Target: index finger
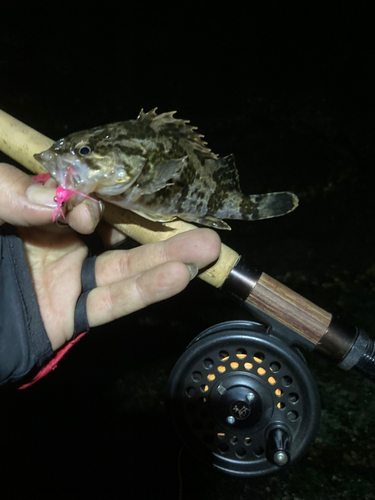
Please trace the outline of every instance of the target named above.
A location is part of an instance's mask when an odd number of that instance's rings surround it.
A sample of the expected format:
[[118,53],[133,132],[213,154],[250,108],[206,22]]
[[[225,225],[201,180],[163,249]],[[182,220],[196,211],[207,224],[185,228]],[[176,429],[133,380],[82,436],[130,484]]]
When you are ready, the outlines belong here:
[[34,182],[32,178],[15,167],[1,162],[0,167],[0,218],[2,223],[6,222],[13,225],[26,227],[39,225],[40,226],[52,223],[53,211],[56,206],[54,199],[54,190],[48,187],[41,186]]

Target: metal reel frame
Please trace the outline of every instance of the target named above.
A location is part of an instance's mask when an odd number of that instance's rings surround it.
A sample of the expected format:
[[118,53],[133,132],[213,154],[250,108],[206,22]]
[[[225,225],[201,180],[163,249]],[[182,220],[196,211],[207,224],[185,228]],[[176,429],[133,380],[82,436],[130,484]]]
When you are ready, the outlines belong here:
[[188,448],[205,463],[230,474],[248,477],[262,476],[275,473],[295,462],[307,452],[317,433],[320,412],[319,397],[315,382],[300,352],[273,335],[269,334],[265,325],[248,321],[231,321],[211,327],[195,338],[178,361],[169,378],[167,402],[179,434]]

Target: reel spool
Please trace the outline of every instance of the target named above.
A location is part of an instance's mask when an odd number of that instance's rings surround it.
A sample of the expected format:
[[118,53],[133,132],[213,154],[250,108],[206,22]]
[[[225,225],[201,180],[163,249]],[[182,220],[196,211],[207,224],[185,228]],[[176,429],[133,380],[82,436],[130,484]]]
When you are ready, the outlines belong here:
[[304,359],[298,350],[289,346],[282,340],[268,333],[265,325],[248,321],[230,321],[209,328],[194,339],[176,364],[169,378],[167,399],[169,408],[180,436],[188,448],[199,458],[209,465],[230,474],[245,477],[254,477],[272,474],[291,465],[307,452],[316,435],[318,429],[320,409],[317,387]]

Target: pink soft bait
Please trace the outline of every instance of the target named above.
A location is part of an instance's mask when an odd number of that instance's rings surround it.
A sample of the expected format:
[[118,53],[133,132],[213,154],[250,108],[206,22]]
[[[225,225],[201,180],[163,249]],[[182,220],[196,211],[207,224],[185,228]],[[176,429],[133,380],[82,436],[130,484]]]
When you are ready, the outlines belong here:
[[64,213],[62,209],[69,198],[75,194],[78,194],[99,203],[98,200],[95,199],[75,190],[65,189],[60,186],[56,187],[56,195],[54,199],[57,203],[57,207],[54,209],[53,216],[53,222],[55,222],[58,217],[61,216],[65,219]]

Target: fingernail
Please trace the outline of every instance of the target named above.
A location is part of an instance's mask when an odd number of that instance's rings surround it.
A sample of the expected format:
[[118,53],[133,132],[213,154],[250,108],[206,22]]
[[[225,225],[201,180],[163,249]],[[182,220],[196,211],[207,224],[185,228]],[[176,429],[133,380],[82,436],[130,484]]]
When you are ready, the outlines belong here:
[[105,207],[104,203],[100,200],[98,200],[99,209],[100,215],[101,218],[103,214],[104,213]]
[[83,201],[83,204],[85,204],[89,211],[94,227],[96,227],[100,219],[101,215],[100,210],[100,205],[99,208],[99,214],[97,213],[96,208],[97,203],[87,198]]
[[58,205],[54,200],[54,198],[56,193],[55,189],[46,188],[38,184],[33,184],[27,189],[26,194],[28,199],[33,203],[49,207],[54,208]]
[[195,264],[191,263],[193,264],[186,264],[187,268],[188,267],[190,275],[190,281],[194,279],[197,276],[198,272],[198,268]]

